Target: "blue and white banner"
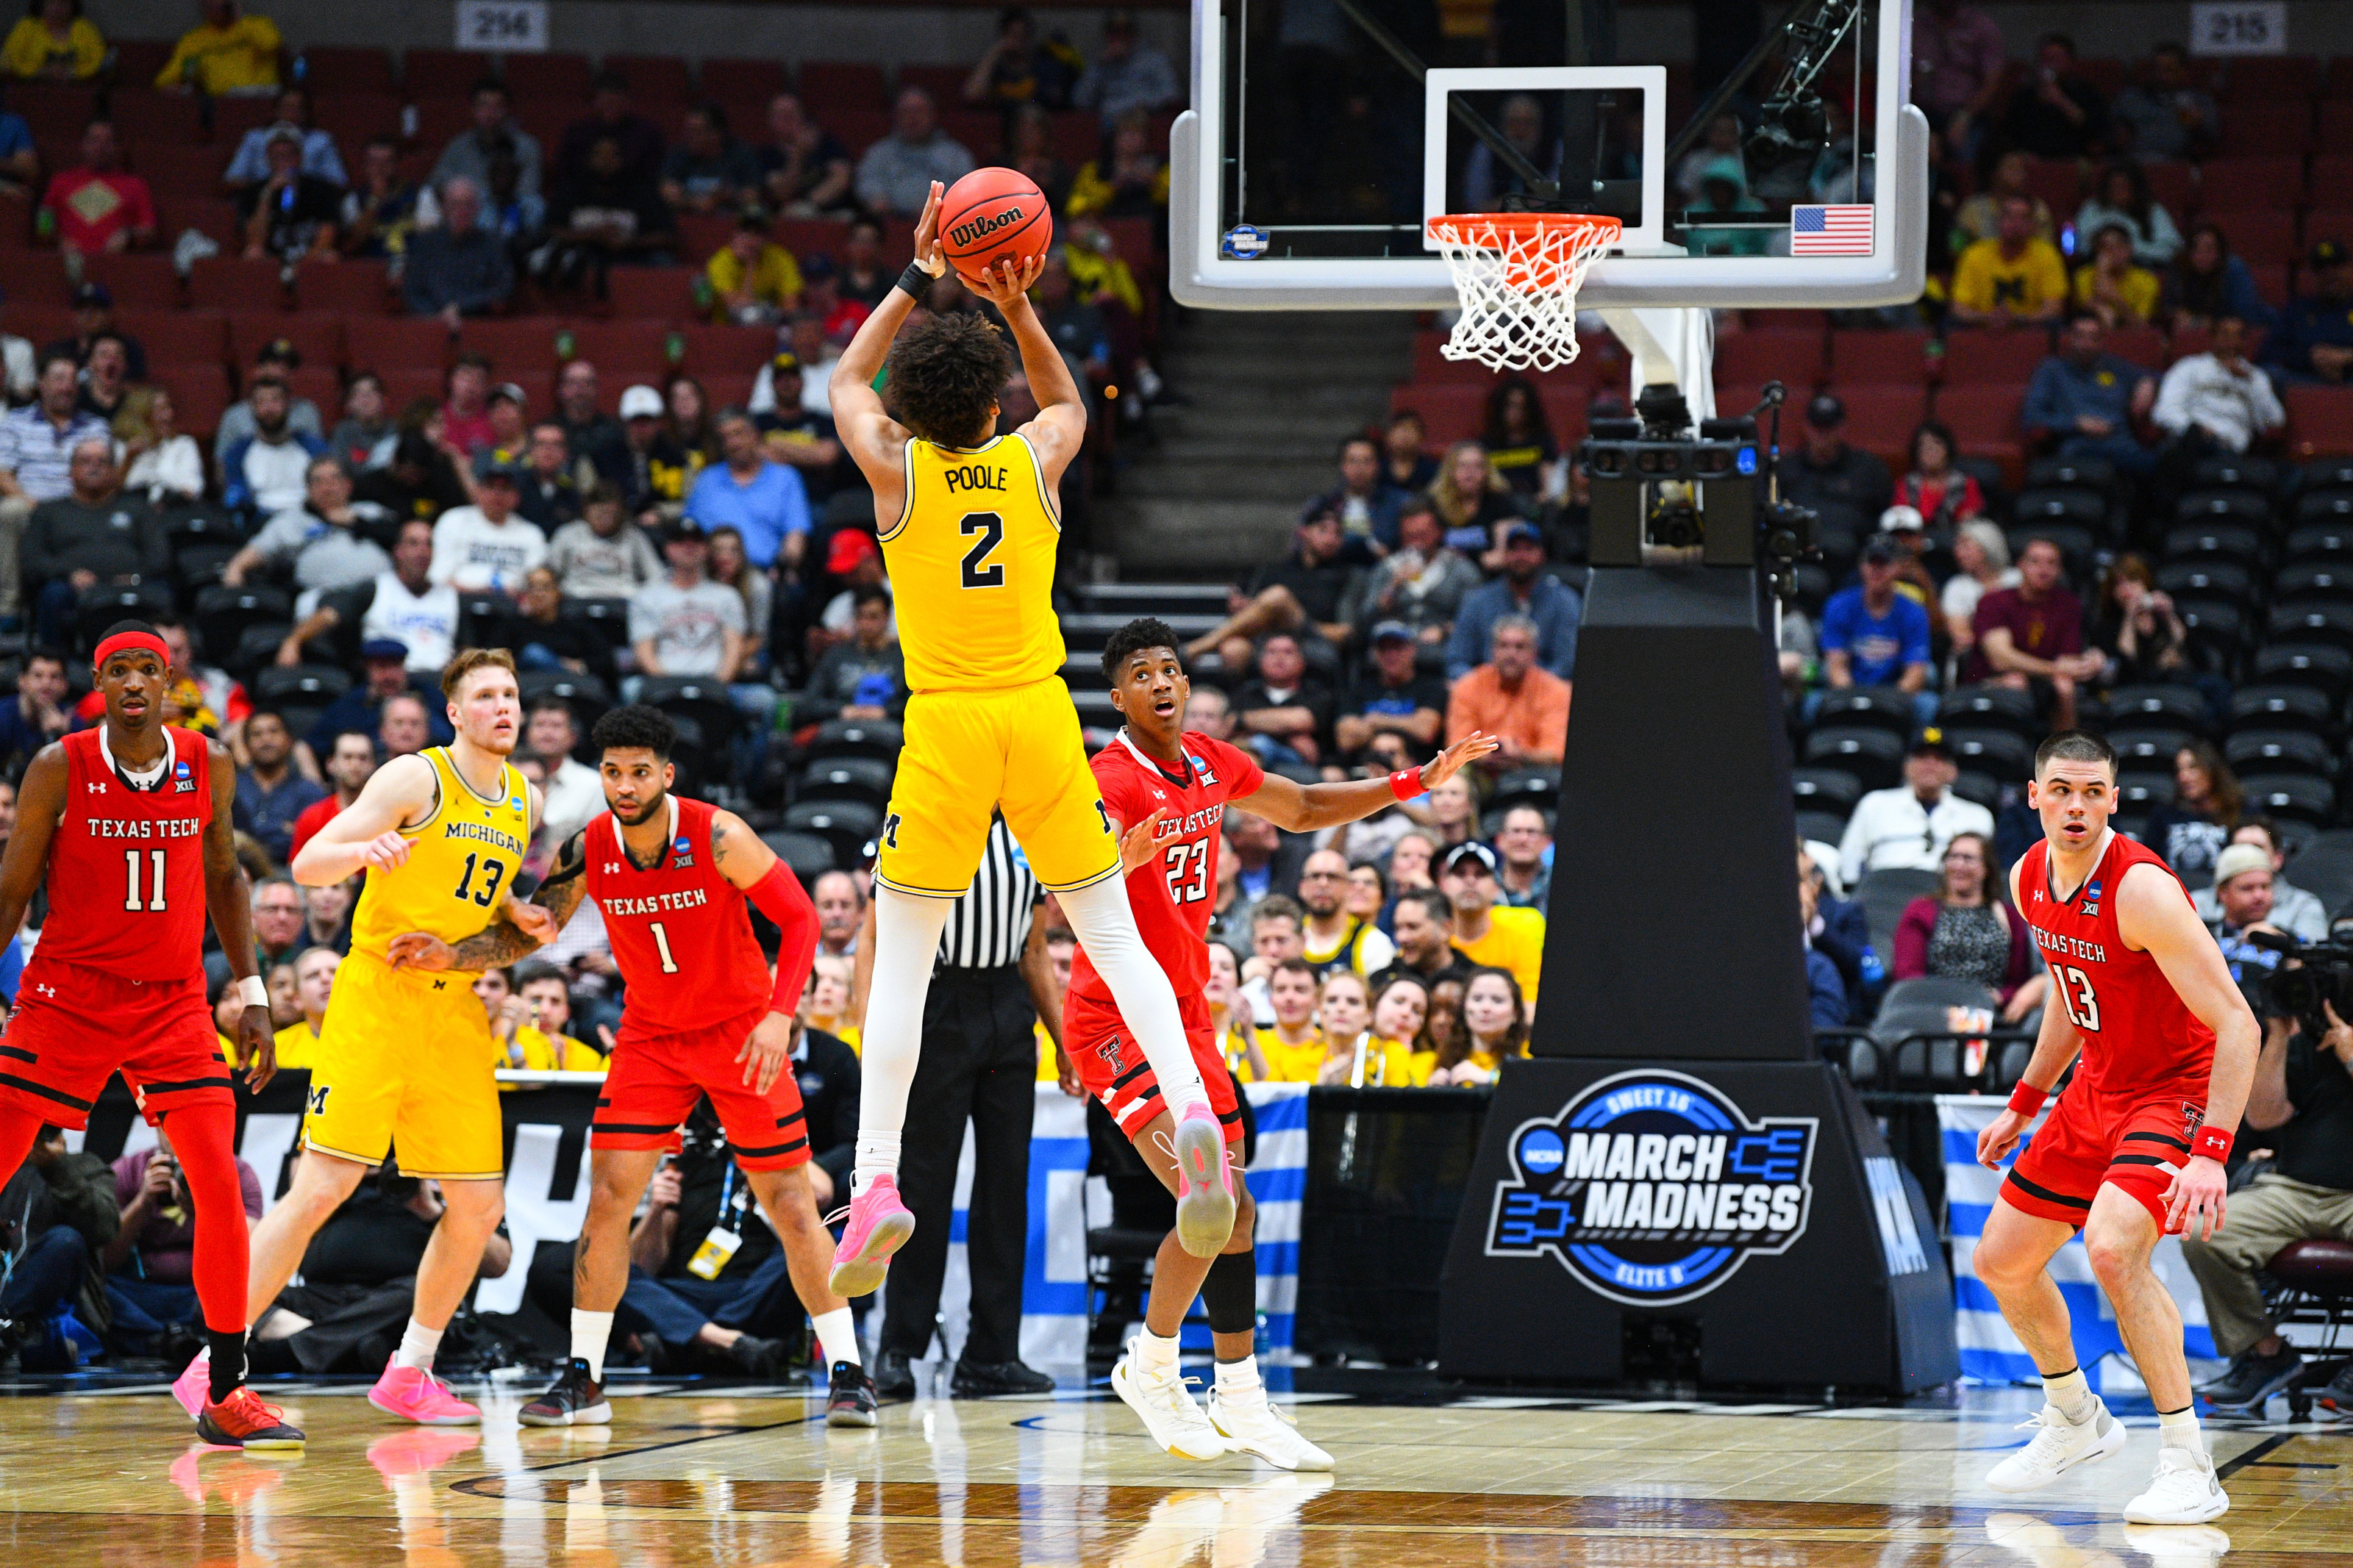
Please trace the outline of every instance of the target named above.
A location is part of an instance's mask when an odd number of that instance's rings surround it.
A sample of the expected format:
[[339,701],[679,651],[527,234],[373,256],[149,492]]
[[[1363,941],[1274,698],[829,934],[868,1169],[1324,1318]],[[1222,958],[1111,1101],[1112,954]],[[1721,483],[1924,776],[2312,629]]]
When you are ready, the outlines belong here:
[[[2032,1361],[2001,1316],[1990,1291],[1972,1275],[1972,1256],[2006,1172],[1987,1171],[1975,1161],[1978,1134],[2002,1110],[2004,1101],[1989,1097],[1939,1096],[1937,1101],[1956,1297],[1956,1328],[1964,1377],[1989,1384],[2031,1383],[2038,1375]],[[2065,1244],[2049,1267],[2069,1310],[2079,1362],[2094,1389],[2104,1394],[2142,1394],[2146,1388],[2126,1351],[2112,1309],[2094,1277],[2080,1236]],[[2178,1237],[2162,1237],[2152,1258],[2155,1270],[2180,1310],[2193,1379],[2200,1381],[2221,1368],[2206,1321],[2202,1299],[2184,1259]],[[2050,1112],[2046,1108],[2019,1144],[2022,1153]]]

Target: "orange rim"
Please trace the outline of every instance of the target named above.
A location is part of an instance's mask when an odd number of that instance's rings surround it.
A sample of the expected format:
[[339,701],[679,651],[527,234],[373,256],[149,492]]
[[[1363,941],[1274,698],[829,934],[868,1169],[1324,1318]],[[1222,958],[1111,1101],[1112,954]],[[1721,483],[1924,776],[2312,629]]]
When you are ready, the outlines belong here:
[[1449,214],[1426,219],[1425,231],[1432,238],[1440,238],[1440,226],[1450,226],[1463,243],[1478,226],[1485,226],[1500,237],[1531,238],[1554,231],[1567,231],[1575,238],[1587,243],[1609,243],[1622,235],[1621,220],[1603,216],[1541,213]]

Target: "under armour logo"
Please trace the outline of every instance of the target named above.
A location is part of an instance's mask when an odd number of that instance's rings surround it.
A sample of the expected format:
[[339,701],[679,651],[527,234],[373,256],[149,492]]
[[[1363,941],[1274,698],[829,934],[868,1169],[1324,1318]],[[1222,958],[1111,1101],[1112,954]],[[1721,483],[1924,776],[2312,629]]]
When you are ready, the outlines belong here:
[[91,794],[100,795],[106,793],[106,784],[102,781],[92,781],[86,784],[87,791]]
[[54,998],[57,994],[53,986],[45,984],[37,985],[35,989],[43,995]]
[[616,862],[606,862],[603,868],[604,875],[618,875],[622,869],[620,864]]

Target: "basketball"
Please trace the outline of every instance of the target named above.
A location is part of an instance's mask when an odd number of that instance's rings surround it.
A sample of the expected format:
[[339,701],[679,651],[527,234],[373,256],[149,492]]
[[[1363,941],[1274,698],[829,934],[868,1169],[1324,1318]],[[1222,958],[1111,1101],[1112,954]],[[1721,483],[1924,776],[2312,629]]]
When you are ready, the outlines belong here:
[[969,282],[1005,259],[1024,262],[1043,253],[1052,240],[1053,221],[1041,190],[1026,175],[1014,169],[984,166],[957,180],[943,199],[938,232],[944,254],[960,276]]

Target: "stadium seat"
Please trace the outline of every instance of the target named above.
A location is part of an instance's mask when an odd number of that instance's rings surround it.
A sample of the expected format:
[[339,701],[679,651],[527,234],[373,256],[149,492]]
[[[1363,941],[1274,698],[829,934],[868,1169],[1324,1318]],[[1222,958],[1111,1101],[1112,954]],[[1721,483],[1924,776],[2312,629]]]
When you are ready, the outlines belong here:
[[2000,807],[2003,786],[1992,774],[1974,770],[1957,772],[1951,786],[1952,793],[1958,797],[1994,812]]
[[2298,773],[2334,779],[2340,771],[2335,750],[2330,742],[2317,735],[2299,731],[2262,729],[2234,731],[2224,743],[2224,760],[2235,773]]
[[194,261],[187,280],[187,296],[192,308],[236,311],[265,310],[284,306],[290,301],[280,281],[280,264],[273,258],[248,259],[241,255],[224,254]]
[[2176,609],[2189,635],[2191,646],[2223,667],[2224,674],[2234,672],[2248,646],[2253,619],[2237,603],[2226,600],[2186,598],[2176,602]]
[[2228,598],[2250,605],[2256,595],[2253,575],[2244,563],[2223,559],[2194,559],[2165,562],[2156,572],[2157,585],[2170,596],[2189,595]]
[[1874,453],[1894,468],[1901,463],[1912,434],[1926,413],[1926,390],[1916,382],[1911,384],[1875,384],[1865,385],[1835,384],[1831,389],[1841,398],[1848,415],[1843,435],[1854,445]]
[[596,721],[613,705],[613,693],[595,674],[560,670],[524,671],[518,679],[518,694],[526,707],[546,697],[564,702],[572,711],[584,742]]
[[2233,212],[2230,215],[2228,238],[2232,253],[2251,264],[2293,263],[2299,256],[2296,214],[2284,209]]
[[2286,643],[2273,643],[2255,652],[2251,672],[2255,681],[2307,687],[2324,693],[2333,709],[2341,707],[2353,686],[2353,651],[2329,644],[2303,642]]
[[179,305],[182,296],[182,284],[170,255],[153,252],[126,252],[90,256],[84,262],[85,279],[107,286],[120,309],[147,310],[168,310]]
[[231,154],[218,144],[196,142],[147,142],[135,147],[131,162],[133,171],[148,181],[153,195],[209,195],[220,184]]
[[319,410],[323,423],[331,429],[339,418],[342,403],[343,384],[340,373],[331,364],[305,364],[293,371],[288,378],[290,392],[296,399],[310,399]]
[[155,198],[161,245],[168,251],[188,231],[201,232],[222,247],[223,256],[235,256],[242,247],[242,228],[232,203],[204,194],[183,195],[158,195]]
[[2325,642],[2353,650],[2353,604],[2340,602],[2275,604],[2268,620],[2269,641],[2277,642]]
[[[379,135],[399,136],[405,99],[396,93],[385,91],[353,92],[323,97],[317,106],[314,121],[335,137],[349,167],[357,165],[368,140]],[[438,155],[438,148],[422,149],[415,163],[423,163],[428,155]]]
[[2265,773],[2241,779],[2245,804],[2252,812],[2281,819],[2307,823],[2316,826],[2326,826],[2336,821],[2337,795],[2334,785],[2325,778],[2297,773]]
[[599,399],[608,413],[617,406],[619,394],[637,372],[651,373],[663,363],[663,341],[669,329],[658,321],[610,321],[571,322],[575,357],[588,362],[599,371]]
[[1557,810],[1560,784],[1560,770],[1556,767],[1534,766],[1515,769],[1500,776],[1489,793],[1486,808],[1498,821],[1503,811],[1513,805],[1531,805],[1550,814]]
[[231,312],[226,316],[228,362],[243,374],[264,346],[281,338],[294,345],[304,367],[337,367],[346,363],[342,318],[322,312],[265,312],[249,310]]
[[2166,336],[2158,327],[2148,325],[2125,325],[2111,329],[2107,335],[2106,351],[2154,374],[2161,371],[2168,362],[2168,350]]
[[225,319],[219,312],[151,309],[119,309],[114,314],[119,328],[142,342],[151,365],[222,362],[227,340]]
[[2193,556],[2210,556],[2235,562],[2252,571],[2262,567],[2266,554],[2262,539],[2253,527],[2229,522],[2218,525],[2192,522],[2174,528],[2164,536],[2162,554],[2172,562]]
[[551,373],[557,367],[556,337],[565,323],[554,317],[524,317],[502,319],[482,318],[468,320],[461,326],[457,343],[458,352],[480,353],[492,363],[494,380],[509,381],[526,372]]
[[1847,819],[1845,816],[1820,810],[1807,809],[1801,805],[1793,816],[1798,837],[1802,841],[1836,847],[1842,839]]
[[2000,685],[1983,684],[1959,687],[1945,694],[1937,708],[1937,723],[1947,729],[2004,729],[2022,737],[2039,737],[2043,728],[2036,710],[2032,695],[2028,691]]
[[2154,200],[2174,215],[2186,215],[2198,207],[2197,170],[2187,163],[2151,162],[2142,165]]
[[1831,384],[1841,386],[1862,384],[1912,384],[1926,379],[1928,364],[1926,350],[1930,336],[1925,329],[1863,330],[1838,329],[1830,333],[1828,363]]
[[857,865],[862,858],[865,846],[873,840],[881,826],[882,814],[879,808],[862,802],[835,800],[796,803],[786,810],[783,825],[787,830],[815,834],[826,839],[833,847],[835,865]]
[[245,628],[255,621],[285,622],[291,616],[291,598],[281,589],[258,584],[238,588],[218,585],[205,588],[196,595],[192,619],[207,649],[225,650],[237,647]]
[[311,46],[301,51],[305,84],[322,100],[359,93],[392,93],[395,89],[391,58],[385,50],[376,47],[324,46]]
[[[446,397],[446,371],[433,364],[414,365],[392,362],[354,360],[354,368],[373,368],[384,383],[387,407],[396,416],[412,403],[420,399],[438,403]],[[394,369],[377,368],[384,363],[393,363]]]
[[2058,544],[2071,580],[2080,580],[2089,575],[2100,550],[2101,539],[2093,530],[2075,523],[2045,518],[2011,527],[2007,535],[2013,560],[2032,542],[2042,539]]
[[890,721],[833,720],[820,725],[807,747],[810,757],[844,755],[867,756],[895,763],[904,739],[900,725]]
[[1898,783],[1906,743],[1905,737],[1883,729],[1843,726],[1814,729],[1807,738],[1800,755],[1807,767],[1836,767],[1850,771],[1868,791],[1893,787]]
[[617,267],[608,273],[608,301],[615,318],[648,319],[675,321],[690,320],[696,314],[692,292],[693,279],[702,275],[700,267]]
[[2307,560],[2286,563],[2274,576],[2272,586],[2274,599],[2283,602],[2353,602],[2353,566],[2328,561]]
[[172,392],[179,431],[208,440],[231,401],[227,372],[216,363],[150,366],[153,380]]
[[2005,479],[2013,486],[2021,480],[2023,464],[2020,412],[2024,397],[2024,387],[2000,384],[1957,384],[1948,383],[1936,393],[1936,417],[1950,426],[1963,453],[2000,463]]
[[331,266],[313,266],[298,269],[294,288],[297,306],[301,310],[328,312],[350,320],[382,317],[396,307],[384,262],[355,258]]
[[2353,454],[2353,387],[2318,385],[2293,385],[2286,388],[2283,398],[2288,416],[2291,448],[2298,457]]
[[804,801],[841,800],[861,802],[879,808],[888,805],[894,768],[890,764],[871,758],[840,756],[813,760],[795,784],[795,799]]
[[953,108],[962,102],[963,84],[970,73],[969,67],[954,64],[930,65],[902,63],[896,68],[894,87],[901,90],[913,87],[927,89],[944,109]]
[[585,103],[589,97],[592,73],[587,57],[582,54],[552,52],[544,53],[511,53],[501,58],[501,74],[513,98],[565,99],[575,104]]
[[1946,339],[1943,363],[1944,381],[1947,388],[1981,384],[2023,386],[2052,349],[2047,332],[2030,329],[1999,330],[1963,327],[1951,331]]
[[2231,106],[2222,115],[2226,129],[2233,115],[2260,106],[2307,100],[2316,96],[2321,86],[2320,62],[2316,57],[2306,55],[2253,56],[2232,57],[2218,86],[2217,96]]
[[[727,59],[704,58],[700,72],[702,91],[709,97],[728,104],[758,104],[763,107],[787,85],[782,63],[767,59]],[[765,121],[735,125],[736,134],[748,140],[765,140]]]
[[2176,756],[2201,737],[2189,729],[2133,727],[2111,730],[2106,738],[2118,753],[2120,769],[2149,771],[2171,766]]
[[2229,730],[2297,730],[2331,738],[2342,731],[2337,710],[2326,693],[2312,687],[2283,684],[2242,686],[2231,695]]
[[1915,900],[1933,895],[1938,878],[1937,872],[1905,868],[1876,869],[1867,872],[1849,893],[1850,901],[1862,904],[1875,952],[1894,952],[1893,938],[1905,909]]
[[690,373],[707,382],[723,375],[739,375],[748,383],[774,352],[775,335],[771,329],[698,324],[688,324],[680,329],[685,343],[684,366]]
[[[2223,159],[2236,159],[2302,153],[2310,147],[2314,127],[2313,108],[2306,98],[2234,102],[2221,111],[2221,134],[2215,153]],[[2310,60],[2296,60],[2293,63],[2310,66]]]
[[684,58],[681,55],[615,54],[604,56],[603,68],[619,71],[628,79],[632,95],[639,109],[659,120],[659,110],[694,101],[695,94]]
[[343,319],[346,363],[354,368],[370,367],[388,375],[396,370],[431,369],[437,379],[448,355],[448,332],[441,321],[432,318],[396,318],[359,315]]
[[837,868],[834,847],[830,840],[818,834],[795,831],[776,830],[761,835],[762,839],[806,886],[826,871]]
[[2289,210],[2298,203],[2305,181],[2301,156],[2263,156],[2209,160],[2201,167],[2199,189],[2200,210],[2209,216],[2255,210]]
[[78,649],[91,649],[111,623],[127,618],[150,619],[171,609],[174,602],[171,585],[162,581],[153,580],[139,583],[98,584],[82,591],[75,603],[75,645]]
[[799,93],[813,114],[830,124],[835,110],[888,111],[889,86],[881,66],[867,61],[803,61],[797,68],[797,83]]
[[2297,527],[2288,536],[2284,552],[2290,561],[2323,560],[2342,563],[2353,563],[2353,493],[2332,496],[2309,496],[2299,499],[2299,511],[2309,505],[2316,513],[2336,512],[2343,521],[2315,521]]
[[1908,739],[1913,728],[1913,707],[1909,695],[1891,688],[1853,687],[1825,691],[1812,724],[1817,728],[1856,725],[1883,729]]
[[477,79],[498,74],[498,61],[491,53],[438,47],[407,47],[403,50],[402,71],[403,88],[410,99],[464,97]]
[[2198,459],[2191,469],[2191,483],[2199,489],[2230,489],[2248,490],[2270,498],[2275,496],[2281,486],[2281,468],[2276,462],[2259,454],[2218,453]]
[[2116,788],[2117,808],[2131,817],[2138,817],[2174,802],[2177,787],[2174,775],[2169,768],[2163,772],[2119,773]]
[[191,144],[199,139],[197,106],[194,98],[179,93],[162,92],[143,86],[118,90],[112,97],[111,111],[122,143],[132,150],[143,144]]
[[[2318,107],[2317,132],[2315,145],[2322,149],[2344,147],[2353,143],[2353,98],[2323,101]],[[2345,186],[2323,187],[2316,174],[2310,191],[2316,197],[2330,190],[2342,192]]]
[[2048,160],[2030,158],[2026,182],[2028,192],[2049,207],[2054,216],[2063,219],[2073,216],[2083,199],[2082,172],[2074,162],[2068,160]]
[[1820,381],[1823,367],[1823,340],[1819,332],[1778,331],[1744,331],[1722,337],[1716,341],[1714,371],[1719,380],[1751,384],[1777,379],[1788,384],[1801,403],[1806,390]]
[[2110,725],[2119,728],[2169,727],[2202,734],[2209,729],[2209,715],[2204,699],[2192,688],[2168,685],[2120,686],[2109,693],[2106,704]]
[[1957,763],[1967,768],[2005,779],[2021,780],[2031,774],[2033,748],[2028,740],[2006,729],[1961,729],[1946,731],[1945,740]]

